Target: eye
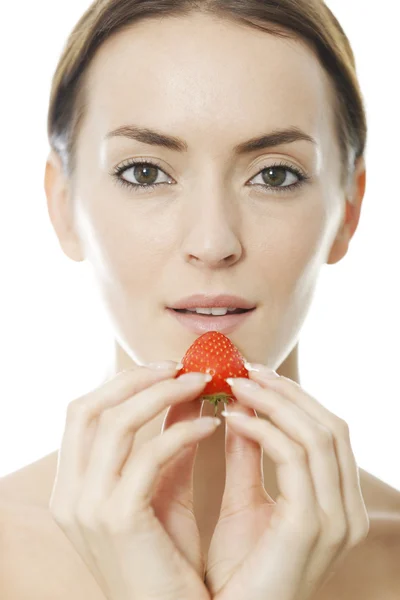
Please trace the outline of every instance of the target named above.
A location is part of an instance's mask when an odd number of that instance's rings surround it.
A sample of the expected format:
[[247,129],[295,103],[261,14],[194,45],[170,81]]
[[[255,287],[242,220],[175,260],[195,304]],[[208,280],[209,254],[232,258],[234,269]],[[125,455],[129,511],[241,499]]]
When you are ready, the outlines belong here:
[[261,182],[252,184],[256,186],[261,186],[266,193],[270,191],[275,192],[289,192],[301,186],[309,177],[294,166],[282,162],[278,164],[273,164],[262,169],[253,179],[253,180],[257,177],[261,177]]
[[[157,163],[148,161],[149,160],[143,161],[135,160],[119,166],[112,175],[117,179],[117,182],[132,188],[142,188],[151,189],[159,185],[167,183],[166,181],[158,181],[158,172],[163,173],[168,178],[167,174],[159,167]],[[132,177],[136,182],[128,181],[121,176],[128,171],[132,171]]]
[[[171,179],[161,168],[157,162],[153,162],[147,159],[137,159],[133,160],[129,160],[116,168],[111,174],[117,183],[136,192],[147,191],[152,190],[159,186],[166,185],[171,185]],[[278,164],[273,164],[263,168],[253,179],[261,175],[263,182],[251,184],[254,186],[260,187],[264,193],[277,192],[291,192],[300,187],[307,180],[311,178],[297,168],[292,165],[282,162]],[[128,181],[121,176],[131,169],[133,177],[137,182]],[[158,173],[163,173],[167,180],[158,180]],[[291,178],[295,178],[295,181],[291,183]]]
[[[279,167],[275,166],[271,166],[262,170],[258,175],[262,177],[263,181],[260,183],[273,186],[280,186],[286,183],[286,185],[290,185],[295,182],[298,181],[298,177],[291,171],[287,168]],[[292,181],[289,180],[292,178]]]

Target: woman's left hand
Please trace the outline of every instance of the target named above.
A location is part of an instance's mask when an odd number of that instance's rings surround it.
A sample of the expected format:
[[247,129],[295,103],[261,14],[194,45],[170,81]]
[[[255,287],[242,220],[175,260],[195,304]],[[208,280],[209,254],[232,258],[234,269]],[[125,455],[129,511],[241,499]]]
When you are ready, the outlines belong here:
[[[238,387],[239,377],[231,389],[238,402],[228,406],[228,410],[238,410],[249,418],[229,417],[226,435],[226,480],[220,515],[211,541],[206,568],[206,584],[214,600],[309,600],[328,578],[347,553],[366,538],[369,530],[369,518],[361,491],[358,468],[351,447],[348,425],[308,394],[295,382],[285,377],[267,379],[262,372],[249,371],[249,381],[258,383],[260,387]],[[280,493],[275,503],[263,486],[262,449],[276,464],[277,481]],[[268,420],[257,418],[253,409],[265,416]]]

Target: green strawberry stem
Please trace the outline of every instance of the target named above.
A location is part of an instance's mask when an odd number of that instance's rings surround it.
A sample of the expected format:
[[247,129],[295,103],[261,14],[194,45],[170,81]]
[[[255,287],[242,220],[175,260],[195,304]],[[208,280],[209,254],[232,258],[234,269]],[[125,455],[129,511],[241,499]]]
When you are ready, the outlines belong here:
[[219,393],[211,395],[207,395],[201,396],[200,400],[207,400],[212,404],[214,404],[214,417],[216,416],[219,402],[223,402],[224,404],[228,404],[229,402],[233,403],[234,400],[232,396],[223,392],[219,392]]

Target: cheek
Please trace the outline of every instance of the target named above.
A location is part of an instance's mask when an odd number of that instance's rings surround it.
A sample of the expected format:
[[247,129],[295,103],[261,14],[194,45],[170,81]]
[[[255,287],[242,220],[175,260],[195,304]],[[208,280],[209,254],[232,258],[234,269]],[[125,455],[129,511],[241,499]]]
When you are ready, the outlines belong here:
[[329,224],[330,220],[325,199],[320,196],[313,196],[308,203],[304,203],[300,214],[291,234],[291,239],[289,243],[290,253],[294,263],[297,266],[300,277],[302,272],[313,268],[321,263],[323,250],[325,246],[327,235],[329,235]]
[[295,322],[301,321],[309,307],[324,259],[324,250],[327,234],[324,214],[320,203],[311,207],[304,203],[302,211],[297,213],[296,218],[283,219],[276,228],[275,233],[262,259],[264,278],[274,297],[273,304],[277,303],[277,309],[284,320],[284,313],[289,321],[291,312]]
[[149,287],[156,281],[162,270],[162,265],[165,260],[165,253],[158,251],[156,246],[151,238],[151,228],[145,226],[139,230],[133,227],[128,231],[124,230],[115,235],[115,232],[103,239],[103,252],[105,255],[108,273],[114,284],[119,283],[128,293],[130,289],[135,295],[142,289],[149,291]]
[[325,227],[325,217],[320,203],[303,201],[299,198],[299,205],[294,211],[293,207],[288,207],[287,211],[282,211],[277,218],[265,217],[265,225],[259,236],[260,242],[255,250],[259,257],[259,262],[265,273],[270,273],[276,283],[281,279],[289,283],[302,277],[315,263],[316,258],[318,259],[326,234]]
[[165,253],[157,244],[154,227],[144,226],[138,219],[130,218],[122,218],[108,210],[91,215],[85,222],[82,234],[85,241],[85,256],[92,265],[96,277],[104,287],[115,287],[116,294],[127,293],[131,289],[136,292],[155,280],[155,273],[159,273],[162,266],[158,263],[165,261]]

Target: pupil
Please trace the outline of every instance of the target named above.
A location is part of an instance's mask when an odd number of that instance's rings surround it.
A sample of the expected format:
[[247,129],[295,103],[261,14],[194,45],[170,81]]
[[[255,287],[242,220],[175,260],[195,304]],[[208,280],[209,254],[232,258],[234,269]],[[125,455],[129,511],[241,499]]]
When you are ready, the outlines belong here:
[[[156,176],[153,182],[152,180],[151,182],[152,176],[157,175],[157,167],[149,166],[135,166],[134,171],[135,178],[137,179],[139,183],[144,184],[152,184],[157,178]],[[140,175],[141,171],[145,173],[144,177]],[[137,174],[139,171],[139,175]]]
[[[284,183],[286,176],[285,169],[284,169],[280,167],[270,167],[265,170],[266,174],[267,172],[267,177],[270,177],[272,180],[272,183],[277,183],[278,185]],[[271,182],[266,180],[266,183],[270,184]],[[278,172],[278,174],[276,177],[276,172]],[[275,177],[274,175],[275,172]]]

